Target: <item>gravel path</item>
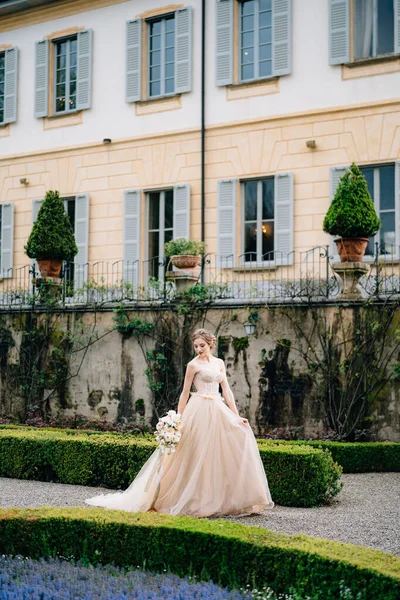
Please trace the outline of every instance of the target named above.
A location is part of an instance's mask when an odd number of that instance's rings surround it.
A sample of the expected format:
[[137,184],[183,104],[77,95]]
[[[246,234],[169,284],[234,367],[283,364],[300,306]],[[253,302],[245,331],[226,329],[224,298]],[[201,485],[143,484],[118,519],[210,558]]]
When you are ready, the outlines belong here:
[[[280,507],[265,511],[260,515],[239,518],[229,517],[230,521],[235,521],[245,525],[254,525],[289,534],[304,533],[315,536],[366,546],[400,555],[400,473],[370,473],[368,474],[348,474],[343,476],[344,487],[331,506],[307,509]],[[84,499],[103,492],[104,488],[97,488],[4,478],[0,478],[0,507],[22,507],[55,506],[60,507],[82,506],[91,509],[84,503]]]

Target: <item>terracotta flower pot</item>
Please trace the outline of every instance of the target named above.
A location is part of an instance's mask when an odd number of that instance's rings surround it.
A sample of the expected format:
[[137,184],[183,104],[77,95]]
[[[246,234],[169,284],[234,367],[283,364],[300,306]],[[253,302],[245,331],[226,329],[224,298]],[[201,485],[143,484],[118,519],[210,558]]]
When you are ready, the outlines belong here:
[[175,255],[170,257],[172,263],[175,267],[184,269],[193,268],[197,267],[201,261],[201,255]]
[[62,259],[37,259],[38,266],[41,274],[42,278],[51,277],[59,278],[60,274],[62,265]]
[[338,252],[341,262],[361,262],[365,253],[369,240],[368,238],[358,237],[360,238],[338,238],[334,240],[337,246]]

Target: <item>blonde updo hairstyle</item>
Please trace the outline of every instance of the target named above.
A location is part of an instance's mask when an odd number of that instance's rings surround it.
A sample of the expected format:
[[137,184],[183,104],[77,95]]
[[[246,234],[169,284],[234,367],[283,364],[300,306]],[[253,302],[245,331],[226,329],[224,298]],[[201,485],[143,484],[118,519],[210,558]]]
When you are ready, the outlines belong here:
[[199,328],[201,329],[197,329],[192,335],[191,338],[192,344],[197,338],[201,338],[210,346],[211,350],[216,346],[217,340],[216,336],[209,331],[205,329]]

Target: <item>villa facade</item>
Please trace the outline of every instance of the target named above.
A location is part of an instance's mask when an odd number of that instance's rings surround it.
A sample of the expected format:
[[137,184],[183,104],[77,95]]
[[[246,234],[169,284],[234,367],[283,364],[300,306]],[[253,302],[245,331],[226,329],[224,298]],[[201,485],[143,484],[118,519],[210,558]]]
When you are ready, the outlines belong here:
[[164,242],[174,237],[204,238],[207,253],[228,268],[282,269],[293,262],[293,255],[331,243],[322,230],[322,221],[340,176],[353,161],[362,167],[383,226],[376,239],[386,257],[399,258],[400,231],[400,0],[207,0],[165,5],[161,0],[7,0],[0,3],[0,165],[1,267],[3,279],[15,277],[16,270],[30,263],[23,249],[47,189],[60,191],[75,231],[79,252],[75,260],[78,265],[101,263],[137,264],[135,282],[157,275]]

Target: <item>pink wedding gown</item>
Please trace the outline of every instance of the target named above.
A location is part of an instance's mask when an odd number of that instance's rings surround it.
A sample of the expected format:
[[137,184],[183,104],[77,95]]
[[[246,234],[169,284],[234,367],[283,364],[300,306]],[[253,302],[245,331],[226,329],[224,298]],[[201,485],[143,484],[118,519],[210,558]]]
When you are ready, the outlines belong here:
[[132,512],[154,510],[161,513],[202,517],[225,515],[242,515],[261,512],[264,508],[274,507],[255,437],[249,425],[244,425],[236,415],[227,407],[217,389],[225,374],[209,366],[201,367],[193,379],[196,390],[191,396],[182,416],[182,436],[175,453],[160,455],[158,449],[151,455],[129,487],[123,492],[104,494],[85,500],[87,504]]

